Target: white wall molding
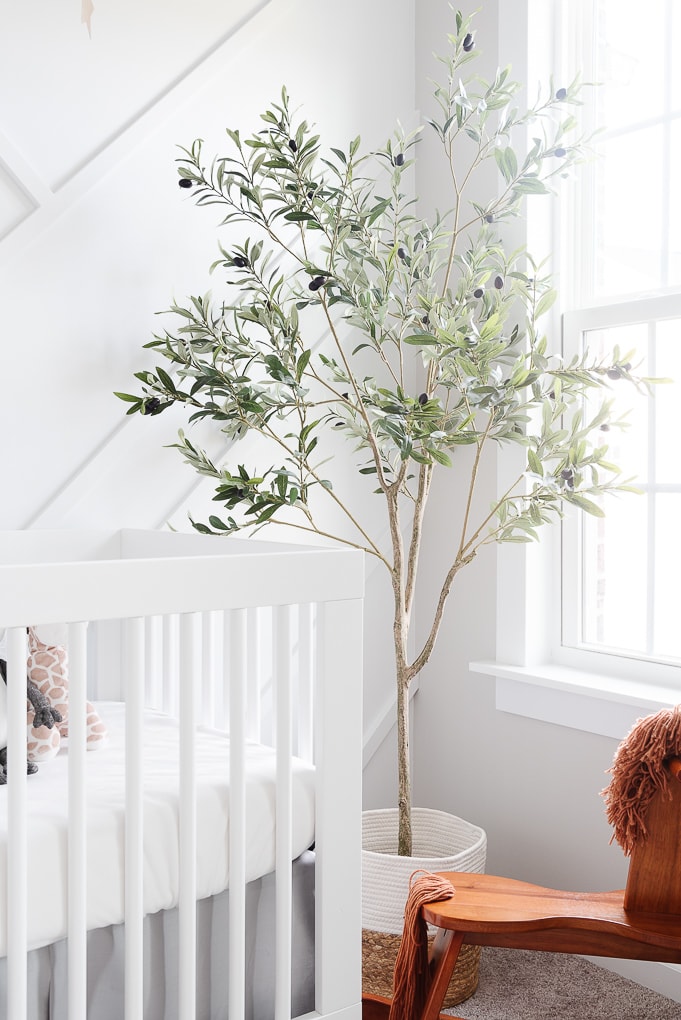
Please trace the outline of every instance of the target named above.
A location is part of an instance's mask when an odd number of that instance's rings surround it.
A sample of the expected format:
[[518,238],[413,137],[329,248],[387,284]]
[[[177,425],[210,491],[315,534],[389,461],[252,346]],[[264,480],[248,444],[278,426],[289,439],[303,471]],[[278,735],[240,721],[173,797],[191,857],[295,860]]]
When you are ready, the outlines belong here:
[[[157,528],[165,526],[187,509],[192,496],[200,490],[214,489],[214,482],[189,471],[170,474],[161,469],[156,456],[176,442],[179,428],[186,428],[186,418],[181,407],[166,411],[144,426],[136,416],[125,416],[126,405],[121,403],[121,420],[83,461],[21,526],[25,528],[52,528],[77,527],[79,522],[96,514],[101,523],[102,495],[116,478],[119,496],[111,495],[107,501],[114,513],[111,527],[127,512],[122,492],[131,493],[154,489],[155,495],[153,505],[148,504],[151,517],[143,522],[134,516],[123,524]],[[214,462],[221,464],[232,444],[209,420],[192,427],[188,434],[194,443],[204,448]],[[327,328],[311,347],[316,350],[328,341],[329,332]],[[140,386],[131,377],[129,388],[139,390]],[[127,507],[133,514],[137,512],[132,498]],[[178,451],[170,451],[178,462],[181,456]],[[169,375],[176,376],[176,370],[169,368]]]
[[[29,213],[6,234],[0,245],[0,265],[15,258],[20,251],[47,230],[52,222],[82,198],[122,161],[130,158],[137,146],[148,141],[149,136],[160,128],[176,111],[224,70],[229,51],[238,35],[240,46],[248,46],[257,33],[259,17],[272,0],[253,0],[254,7],[234,23],[227,32],[198,64],[190,68],[159,96],[152,100],[97,151],[87,158],[53,190],[42,179],[39,171],[24,158],[10,141],[0,134],[0,161],[20,187],[36,204],[35,210]],[[249,39],[247,29],[252,23],[253,36]]]
[[0,129],[0,165],[30,202],[36,207],[49,202],[54,196],[53,190],[38,171],[29,162],[4,133]]

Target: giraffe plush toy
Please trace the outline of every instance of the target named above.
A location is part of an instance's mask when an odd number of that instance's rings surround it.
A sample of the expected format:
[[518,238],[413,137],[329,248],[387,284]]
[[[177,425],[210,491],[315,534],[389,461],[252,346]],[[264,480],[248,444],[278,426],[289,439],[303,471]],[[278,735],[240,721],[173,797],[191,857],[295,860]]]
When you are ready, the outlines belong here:
[[[29,737],[28,747],[27,772],[31,774],[38,770],[35,757],[31,757],[31,747],[44,742],[49,746],[59,748],[59,732],[55,725],[63,720],[59,711],[52,707],[48,699],[31,680],[27,677],[27,694],[28,704],[27,722]],[[0,748],[0,785],[5,785],[7,772],[7,746]],[[5,685],[7,681],[7,669],[5,660],[0,658],[0,675]]]
[[[27,690],[27,753],[29,774],[37,771],[37,764],[55,757],[61,745],[68,737],[69,703],[68,698],[68,655],[66,647],[66,627],[59,626],[28,629]],[[107,739],[106,728],[93,705],[88,700],[86,704],[87,722],[87,749],[91,750],[102,745]],[[0,687],[0,785],[6,781],[6,721],[5,687]]]

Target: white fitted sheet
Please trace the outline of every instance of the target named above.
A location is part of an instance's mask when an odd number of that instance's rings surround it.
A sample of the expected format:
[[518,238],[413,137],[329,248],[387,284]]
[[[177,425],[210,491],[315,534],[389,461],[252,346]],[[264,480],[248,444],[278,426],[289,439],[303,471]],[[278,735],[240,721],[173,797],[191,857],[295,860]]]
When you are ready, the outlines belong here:
[[[124,918],[124,787],[125,705],[117,702],[96,703],[109,732],[108,746],[87,754],[87,929],[121,923]],[[63,938],[67,929],[67,750],[63,748],[54,760],[44,764],[27,780],[29,804],[28,833],[28,943],[31,950]],[[179,730],[176,722],[163,714],[146,710],[144,717],[144,909],[147,914],[176,906],[178,897]],[[197,786],[197,899],[225,890],[229,884],[228,838],[229,830],[229,740],[224,734],[203,730],[197,734],[196,764]],[[246,759],[246,881],[252,881],[272,871],[275,863],[275,812],[276,766],[274,750],[249,742]],[[293,768],[293,858],[303,852],[314,840],[314,767],[296,759]],[[5,955],[7,943],[6,919],[7,787],[1,787],[0,798],[0,955]]]

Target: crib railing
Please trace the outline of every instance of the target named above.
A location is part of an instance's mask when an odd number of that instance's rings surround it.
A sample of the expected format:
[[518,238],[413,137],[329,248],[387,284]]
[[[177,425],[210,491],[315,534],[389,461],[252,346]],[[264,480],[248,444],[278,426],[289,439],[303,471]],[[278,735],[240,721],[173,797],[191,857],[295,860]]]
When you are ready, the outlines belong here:
[[143,1020],[143,710],[149,706],[179,717],[179,1017],[190,1020],[196,1017],[196,727],[208,726],[229,732],[230,804],[229,847],[229,1018],[239,1020],[245,1016],[246,797],[244,764],[246,742],[253,739],[276,748],[276,959],[275,1020],[288,1020],[291,1014],[291,780],[293,755],[315,764],[315,1015],[359,1020],[360,1012],[361,621],[363,584],[363,559],[359,553],[158,533],[124,532],[114,534],[26,533],[0,536],[0,628],[7,628],[8,693],[7,878],[7,1018],[27,1018],[27,895],[26,656],[26,626],[60,622],[69,624],[70,726],[68,746],[68,1019],[85,1020],[87,1015],[86,832],[86,698],[103,693],[125,699],[126,737],[125,838],[125,1020]]
[[[292,716],[293,754],[313,762],[314,661],[317,619],[315,604],[295,605],[280,607],[265,606],[227,611],[210,611],[199,614],[193,674],[198,680],[197,718],[200,724],[229,732],[231,707],[229,695],[233,677],[238,680],[245,669],[244,705],[240,707],[248,739],[275,746],[274,671],[277,660],[281,671],[282,643],[284,660],[290,664],[292,691],[295,710]],[[145,705],[178,718],[180,703],[180,615],[145,617],[142,637],[144,653],[143,678]],[[125,699],[127,668],[121,672],[111,649],[125,649],[125,633],[121,621],[105,621],[90,634],[90,665],[88,687],[91,697]]]

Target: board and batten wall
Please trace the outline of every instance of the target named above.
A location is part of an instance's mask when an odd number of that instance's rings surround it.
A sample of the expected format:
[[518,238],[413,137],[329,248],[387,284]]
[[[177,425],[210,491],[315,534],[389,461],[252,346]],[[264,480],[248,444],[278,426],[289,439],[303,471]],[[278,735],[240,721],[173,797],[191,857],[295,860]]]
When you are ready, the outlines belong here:
[[[175,162],[179,146],[204,138],[206,159],[225,151],[225,126],[251,133],[261,128],[260,113],[287,88],[292,104],[320,133],[327,146],[345,147],[359,133],[366,148],[384,144],[399,119],[407,126],[414,121],[414,0],[348,0],[341,5],[315,0],[150,0],[95,0],[93,8],[79,1],[41,0],[26,6],[0,0],[0,259],[1,344],[0,459],[2,470],[0,528],[101,527],[174,527],[191,531],[187,513],[205,517],[212,492],[171,448],[183,415],[170,412],[152,419],[129,418],[113,391],[135,389],[133,373],[154,363],[142,346],[167,324],[157,313],[212,287],[208,269],[218,253],[218,213],[212,208],[196,209],[191,193],[178,188]],[[367,687],[366,719],[374,732],[393,689],[380,646],[373,642],[367,652],[367,673],[382,679]],[[368,628],[390,634],[390,621],[384,626],[386,582],[373,571],[367,580],[375,610]],[[208,429],[202,431],[208,450],[217,456],[224,447]],[[372,508],[379,508],[376,496],[366,496]]]
[[124,417],[125,407],[111,392],[133,388],[132,372],[151,363],[141,346],[165,325],[155,314],[211,287],[208,267],[217,254],[217,212],[196,209],[191,195],[177,187],[177,148],[203,137],[207,159],[223,151],[225,126],[258,131],[260,114],[286,84],[293,102],[331,145],[345,146],[358,133],[368,145],[381,144],[399,118],[414,119],[413,0],[351,0],[340,6],[306,0],[197,0],[189,5],[178,0],[96,0],[88,28],[81,20],[80,1],[11,6],[5,1],[0,38],[0,292],[2,300],[2,459],[4,483],[0,514],[2,527],[164,525],[198,480],[175,452],[162,448],[176,436],[179,418],[144,423]]

